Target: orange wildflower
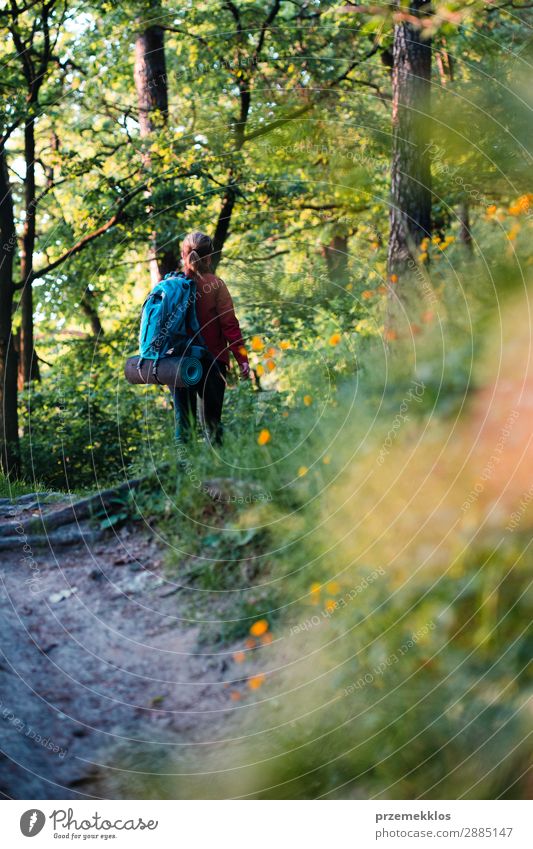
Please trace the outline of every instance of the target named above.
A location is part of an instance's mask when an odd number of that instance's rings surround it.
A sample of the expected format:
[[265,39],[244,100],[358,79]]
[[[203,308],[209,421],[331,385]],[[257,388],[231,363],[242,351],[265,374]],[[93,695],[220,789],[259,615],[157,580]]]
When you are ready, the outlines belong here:
[[246,657],[245,653],[242,651],[238,651],[233,654],[233,658],[236,663],[243,663]]
[[265,619],[261,619],[252,624],[250,628],[250,634],[255,637],[259,637],[267,632],[269,628],[269,622]]
[[271,441],[271,435],[268,429],[265,428],[260,431],[257,440],[258,445],[263,446],[267,444],[267,443]]
[[251,341],[251,346],[252,350],[257,352],[263,350],[264,346],[264,344],[260,337],[256,336],[254,336]]
[[263,684],[265,680],[265,675],[262,673],[256,675],[249,678],[248,681],[248,685],[251,690],[255,690],[260,688]]
[[509,206],[509,214],[514,216],[519,215],[523,213],[527,213],[529,209],[532,197],[532,195],[525,194],[518,198],[514,203]]
[[341,337],[340,333],[333,333],[329,340],[329,345],[334,346],[338,345],[341,339]]

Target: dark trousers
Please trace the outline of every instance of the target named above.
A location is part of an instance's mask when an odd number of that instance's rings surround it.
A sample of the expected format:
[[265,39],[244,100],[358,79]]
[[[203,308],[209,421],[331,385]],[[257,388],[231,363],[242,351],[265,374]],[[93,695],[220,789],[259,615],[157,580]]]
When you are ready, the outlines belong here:
[[201,400],[201,424],[207,431],[212,441],[221,444],[223,432],[221,417],[226,383],[225,380],[227,368],[225,364],[213,362],[206,366],[205,371],[200,383],[192,387],[172,390],[174,402],[176,425],[176,438],[185,441],[190,437],[196,426],[197,418],[197,397]]

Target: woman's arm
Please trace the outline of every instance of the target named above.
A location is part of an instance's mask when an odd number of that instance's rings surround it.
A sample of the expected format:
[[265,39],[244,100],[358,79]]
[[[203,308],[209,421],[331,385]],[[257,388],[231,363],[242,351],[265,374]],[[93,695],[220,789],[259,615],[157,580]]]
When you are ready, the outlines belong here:
[[239,365],[244,376],[247,376],[249,369],[248,359],[239,323],[236,316],[232,299],[226,284],[219,278],[218,285],[216,289],[216,302],[217,312],[224,337],[228,343],[228,347],[235,357]]

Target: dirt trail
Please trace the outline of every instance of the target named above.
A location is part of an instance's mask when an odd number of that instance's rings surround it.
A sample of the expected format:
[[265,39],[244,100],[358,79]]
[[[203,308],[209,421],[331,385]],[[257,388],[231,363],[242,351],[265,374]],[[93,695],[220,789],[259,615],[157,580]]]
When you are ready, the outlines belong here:
[[[183,590],[163,577],[158,549],[146,535],[124,529],[117,534],[107,533],[104,539],[54,549],[24,550],[23,535],[19,547],[2,551],[0,637],[3,654],[0,663],[0,792],[10,798],[84,798],[100,795],[97,788],[106,769],[98,766],[112,749],[129,739],[147,741],[147,750],[198,740],[208,728],[211,735],[231,706],[224,680],[228,654],[202,654],[197,643],[197,626],[180,618]],[[26,511],[19,518],[23,528]]]

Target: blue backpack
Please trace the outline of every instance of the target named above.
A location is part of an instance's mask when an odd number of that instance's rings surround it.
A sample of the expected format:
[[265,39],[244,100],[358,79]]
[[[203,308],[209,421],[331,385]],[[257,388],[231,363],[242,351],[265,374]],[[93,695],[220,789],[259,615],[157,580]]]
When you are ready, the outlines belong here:
[[155,286],[143,304],[139,337],[139,369],[145,359],[154,360],[154,376],[157,381],[157,364],[161,357],[186,355],[201,358],[210,355],[201,334],[195,308],[196,292],[196,283],[182,273],[174,272],[166,275],[160,283]]

